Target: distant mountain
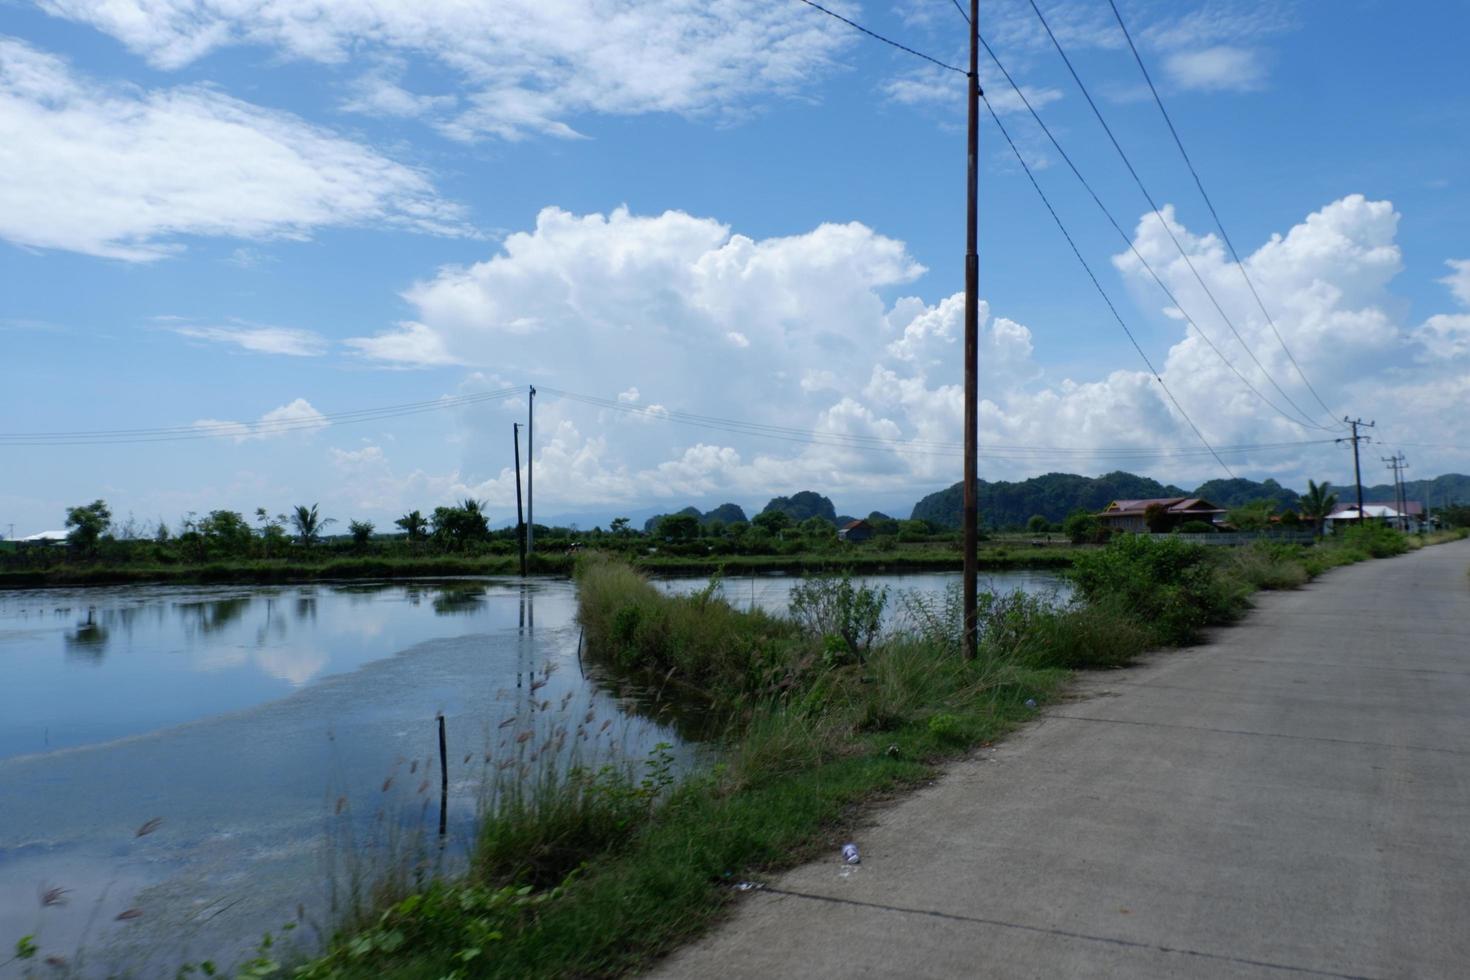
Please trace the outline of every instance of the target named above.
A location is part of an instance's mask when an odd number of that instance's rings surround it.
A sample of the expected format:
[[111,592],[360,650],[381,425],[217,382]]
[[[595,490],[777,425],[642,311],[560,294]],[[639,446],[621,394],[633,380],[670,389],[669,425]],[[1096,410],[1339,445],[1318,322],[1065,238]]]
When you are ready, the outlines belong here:
[[702,523],[707,523],[718,520],[728,524],[749,522],[742,507],[734,503],[726,502],[702,514]]
[[[643,528],[646,533],[652,533],[656,528],[659,522],[666,516],[671,516],[668,514],[657,514],[647,519],[644,524]],[[700,520],[702,515],[698,508],[692,506],[688,506],[680,510],[672,513],[679,515],[688,515]]]
[[[1455,503],[1470,503],[1470,477],[1462,474],[1445,474],[1431,479],[1409,480],[1404,481],[1404,489],[1407,499],[1423,503],[1431,509]],[[1392,483],[1364,487],[1364,501],[1392,501],[1395,497]],[[1344,486],[1334,485],[1334,489],[1345,503],[1355,496],[1355,488],[1351,483]]]
[[828,498],[811,490],[804,490],[789,497],[779,496],[769,501],[761,512],[781,511],[787,514],[795,524],[814,516],[823,518],[836,525],[837,516],[833,502]]
[[1274,501],[1277,512],[1288,510],[1299,510],[1301,496],[1295,491],[1282,486],[1271,478],[1259,483],[1245,478],[1211,480],[1199,486],[1191,495],[1202,498],[1221,507],[1228,509],[1263,500]]
[[[1031,516],[1038,514],[1053,522],[1059,522],[1076,510],[1099,511],[1114,499],[1130,499],[1189,496],[1185,490],[1121,471],[1093,478],[1072,474],[1052,473],[1018,482],[978,480],[978,503],[982,527],[998,528],[1024,526]],[[957,483],[946,489],[928,495],[915,504],[910,518],[948,528],[959,528],[962,522],[963,484]]]

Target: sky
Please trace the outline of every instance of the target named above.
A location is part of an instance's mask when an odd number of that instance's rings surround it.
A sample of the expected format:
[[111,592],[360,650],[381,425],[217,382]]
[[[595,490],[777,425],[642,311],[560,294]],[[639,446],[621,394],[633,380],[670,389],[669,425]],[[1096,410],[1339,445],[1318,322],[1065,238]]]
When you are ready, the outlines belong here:
[[[815,488],[848,513],[898,513],[961,476],[965,131],[964,76],[875,41],[799,0],[485,0],[0,0],[0,535],[60,528],[67,507],[104,497],[117,517],[151,525],[218,508],[275,513],[316,501],[325,515],[389,525],[397,515],[475,496],[500,523],[515,514],[511,435],[534,387],[535,517],[603,524],[613,516],[733,501],[755,511],[771,496]],[[1187,487],[1221,476],[1352,482],[1343,416],[1377,422],[1363,451],[1365,483],[1387,481],[1383,457],[1402,451],[1411,478],[1470,471],[1470,102],[1462,93],[1470,4],[1119,1],[1119,9],[1215,210],[1192,179],[1106,0],[1037,1],[1147,193],[1140,189],[1026,0],[981,0],[981,32],[1118,226],[1112,226],[992,62],[982,57],[981,81],[991,103],[1108,299],[1101,297],[993,120],[980,132],[980,474],[985,480],[1124,469]],[[968,30],[951,0],[832,0],[829,8],[945,63],[964,65]]]

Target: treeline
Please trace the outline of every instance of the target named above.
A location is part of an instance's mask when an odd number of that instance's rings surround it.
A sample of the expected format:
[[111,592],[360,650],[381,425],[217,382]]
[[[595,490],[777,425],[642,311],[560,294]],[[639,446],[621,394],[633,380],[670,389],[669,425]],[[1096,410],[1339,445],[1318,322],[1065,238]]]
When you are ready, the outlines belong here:
[[[300,505],[277,515],[259,507],[251,520],[241,512],[223,509],[185,515],[173,528],[163,521],[148,526],[131,518],[118,522],[104,499],[67,509],[65,542],[16,543],[0,556],[0,568],[34,570],[64,565],[167,566],[249,562],[316,564],[349,558],[511,557],[518,553],[524,528],[491,528],[484,503],[470,498],[456,504],[405,513],[384,529],[365,519],[340,520],[322,513],[318,504]],[[819,515],[798,521],[785,509],[769,508],[750,521],[721,519],[714,514],[737,516],[727,506],[706,514],[682,512],[663,516],[645,530],[635,529],[627,516],[613,520],[609,528],[584,529],[536,524],[532,534],[537,554],[561,554],[588,546],[632,555],[689,556],[750,555],[787,555],[836,550],[843,545],[833,521]],[[921,521],[898,521],[875,512],[870,521],[873,538],[863,548],[889,551],[901,544],[949,541],[954,535]]]

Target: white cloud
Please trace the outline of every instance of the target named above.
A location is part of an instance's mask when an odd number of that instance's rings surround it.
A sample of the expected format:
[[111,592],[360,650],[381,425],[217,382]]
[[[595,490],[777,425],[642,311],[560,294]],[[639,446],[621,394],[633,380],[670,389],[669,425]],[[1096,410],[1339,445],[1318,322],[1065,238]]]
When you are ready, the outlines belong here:
[[[355,108],[398,115],[427,115],[449,135],[470,139],[487,133],[514,140],[529,133],[574,136],[569,119],[584,112],[626,114],[669,112],[693,115],[737,111],[754,96],[797,92],[854,38],[846,27],[801,5],[722,0],[693,4],[678,0],[567,2],[507,0],[493,4],[367,0],[97,0],[40,0],[44,10],[107,31],[160,68],[175,70],[221,47],[250,44],[271,47],[289,57],[333,64],[377,54],[391,58],[414,55],[432,59],[459,77],[455,90],[465,93],[448,103],[405,91],[389,73],[367,77],[354,95]],[[838,9],[850,8],[841,0],[831,0]]]
[[230,439],[237,443],[283,437],[291,434],[312,432],[327,427],[329,421],[304,398],[297,398],[291,402],[263,414],[260,419],[252,423],[206,419],[196,420],[192,427],[201,434]]
[[188,338],[236,346],[251,352],[307,357],[320,356],[326,352],[327,342],[320,334],[307,330],[270,326],[235,325],[229,326],[203,326],[186,323],[169,327],[173,332]]
[[0,236],[22,246],[61,249],[133,261],[156,259],[182,247],[177,239],[185,235],[302,239],[319,227],[376,223],[437,233],[463,233],[461,209],[440,199],[426,175],[291,115],[239,101],[204,85],[152,90],[100,83],[75,74],[63,60],[16,40],[0,36]]
[[[427,344],[460,362],[496,364],[498,376],[537,383],[537,510],[678,504],[715,498],[751,501],[808,487],[859,502],[873,495],[911,499],[958,476],[962,410],[960,359],[964,298],[885,297],[921,274],[902,244],[859,225],[823,226],[805,234],[757,241],[687,214],[579,216],[547,208],[532,231],[509,236],[501,253],[470,267],[447,268],[407,292],[416,309],[409,354]],[[1278,330],[1334,409],[1372,404],[1383,438],[1405,438],[1424,417],[1444,419],[1444,441],[1470,444],[1470,417],[1454,407],[1470,385],[1470,370],[1429,354],[1467,339],[1456,319],[1440,317],[1415,330],[1401,322],[1405,306],[1389,288],[1402,266],[1393,205],[1355,195],[1332,202],[1245,257]],[[1051,470],[1097,473],[1122,467],[1191,486],[1223,473],[1121,337],[1099,371],[1060,378],[1037,363],[1051,330],[1034,330],[981,305],[981,421],[985,476],[1017,478]],[[1342,474],[1346,464],[1330,433],[1302,430],[1263,405],[1182,321],[1165,320],[1176,333],[1154,360],[1182,406],[1217,447],[1328,440],[1288,452],[1251,452],[1227,457],[1239,471],[1297,484]],[[1140,220],[1134,242],[1201,326],[1262,390],[1271,390],[1211,308],[1164,228],[1169,225],[1266,369],[1303,405],[1316,407],[1218,239],[1192,233],[1168,210]],[[513,474],[500,454],[475,455],[522,406],[505,405],[468,421],[465,464],[439,477],[416,474],[384,481],[514,506]],[[766,438],[708,423],[686,426],[657,405],[635,416],[558,398],[552,386],[635,404],[654,399],[679,411],[763,425]],[[1161,311],[1167,304],[1130,252],[1115,257],[1116,267],[1141,303]],[[724,337],[737,328],[751,343],[732,358]],[[546,351],[578,350],[578,358],[546,358]],[[1179,452],[1174,459],[1120,453]]]
[[1176,85],[1185,90],[1246,92],[1258,90],[1265,85],[1267,71],[1258,51],[1227,45],[1219,45],[1208,48],[1179,52],[1169,55],[1164,62],[1165,75]]
[[1451,274],[1438,281],[1447,286],[1462,305],[1470,308],[1470,260],[1456,260],[1452,259],[1445,262],[1452,270]]

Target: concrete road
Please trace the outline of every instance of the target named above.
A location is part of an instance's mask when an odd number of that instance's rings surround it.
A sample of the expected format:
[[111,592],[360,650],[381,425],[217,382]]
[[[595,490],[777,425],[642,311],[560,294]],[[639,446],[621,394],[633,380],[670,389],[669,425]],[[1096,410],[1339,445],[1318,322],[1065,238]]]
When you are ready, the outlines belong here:
[[1038,723],[947,772],[935,785],[880,813],[857,836],[864,860],[855,870],[833,861],[804,866],[745,896],[731,922],[661,964],[658,975],[677,977],[1470,977],[1470,540],[1334,571],[1304,590],[1263,596],[1251,617],[1198,648],[1155,656],[1144,667],[1085,676],[1074,698],[1044,710]]

